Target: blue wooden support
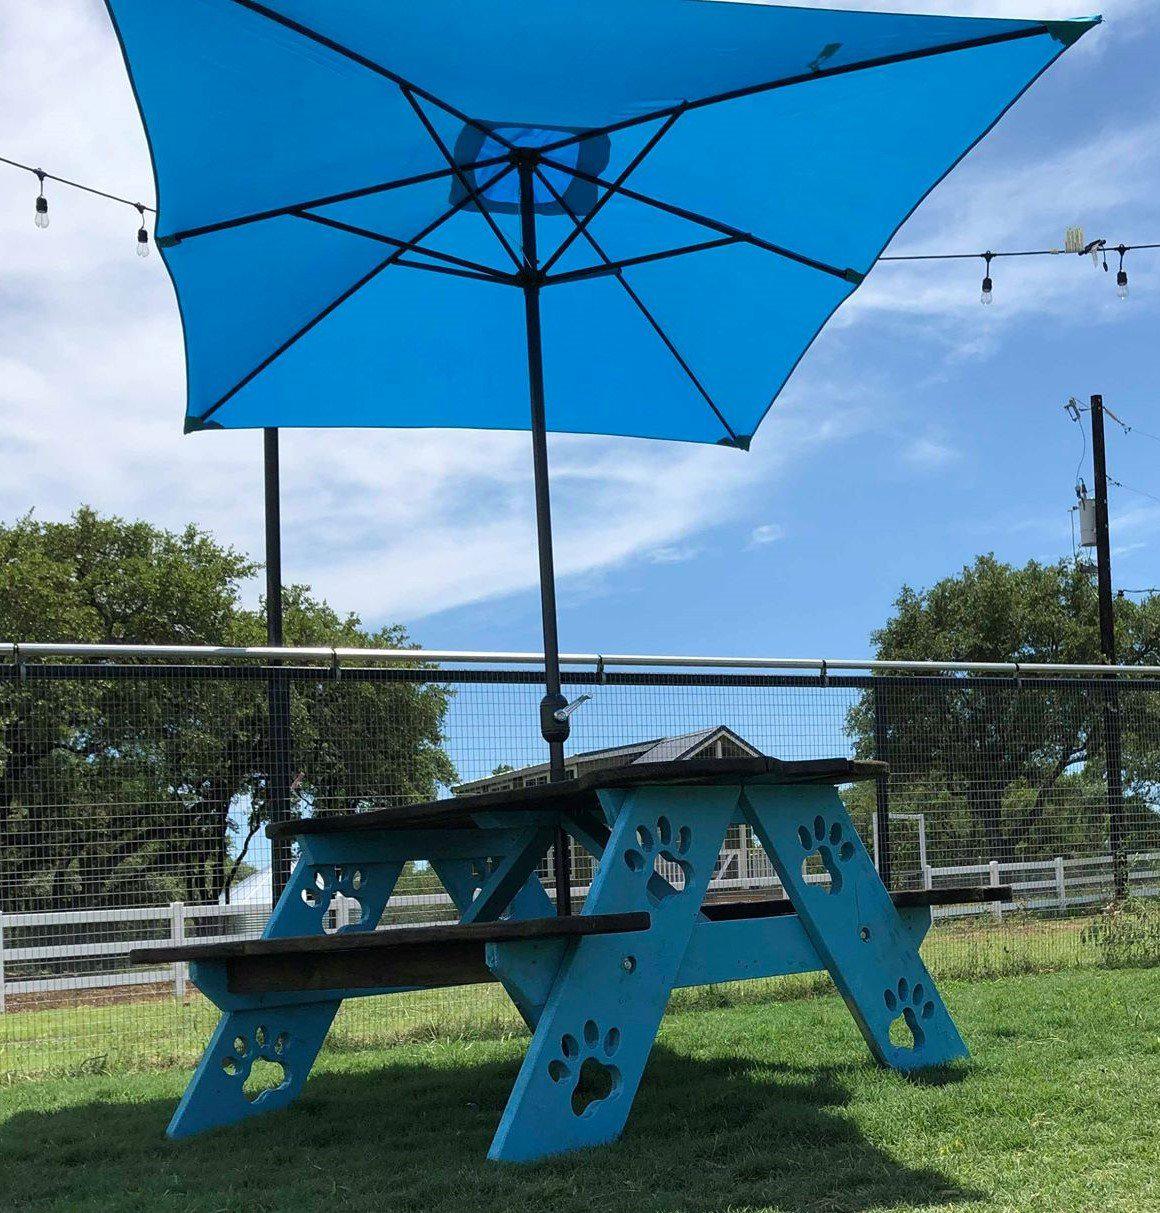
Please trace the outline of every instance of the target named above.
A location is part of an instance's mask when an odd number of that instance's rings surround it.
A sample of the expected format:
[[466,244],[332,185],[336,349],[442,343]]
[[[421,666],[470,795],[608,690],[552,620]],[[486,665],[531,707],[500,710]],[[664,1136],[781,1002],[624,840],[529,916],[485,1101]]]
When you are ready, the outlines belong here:
[[[714,922],[703,920],[696,922],[675,982],[674,987],[690,987],[822,971],[826,968],[797,915],[785,916]],[[931,926],[932,916],[929,907],[909,907],[899,911],[903,928],[915,948],[919,947]]]
[[576,940],[564,956],[489,1153],[492,1160],[525,1161],[615,1140],[623,1129],[738,799],[737,786],[713,787],[642,787],[627,793],[598,793],[612,832],[583,909],[584,914],[647,910],[653,918],[648,932]]
[[[854,1016],[875,1058],[881,1063],[906,1072],[967,1056],[968,1050],[872,862],[835,788],[827,785],[774,786],[755,783],[747,786],[741,800],[743,815],[756,832],[796,910],[799,921]],[[828,879],[825,883],[806,882],[805,869],[813,862]],[[905,1026],[905,1044],[891,1039],[891,1026],[900,1019]]]
[[[486,853],[472,858],[432,858],[432,866],[460,912],[460,922],[491,921],[501,916],[514,920],[551,917],[555,910],[535,871],[556,836],[555,823],[540,823],[517,833],[509,850],[495,853],[495,837],[500,831],[477,831],[485,841]],[[537,942],[487,946],[487,963],[530,1028],[534,1030],[567,944],[562,940],[545,940]]]
[[[301,857],[263,933],[263,939],[329,933],[338,895],[357,905],[354,920],[336,928],[341,932],[368,931],[376,928],[407,859],[429,858],[461,912],[461,921],[487,921],[501,916],[524,918],[551,916],[551,903],[533,872],[554,836],[555,815],[524,815],[490,829],[343,832],[305,835],[300,841]],[[224,1012],[166,1132],[172,1138],[183,1137],[287,1105],[298,1096],[344,998],[394,992],[399,989],[318,991],[287,994],[238,995],[227,990],[224,963],[200,960],[191,967],[197,987]],[[564,952],[563,941],[550,940],[532,945],[504,945],[489,949],[489,963],[533,1027]],[[280,1068],[280,1081],[263,1091],[245,1090],[253,1067],[259,1060]],[[532,949],[523,953],[506,953],[506,947]]]
[[[180,1138],[285,1106],[299,1095],[342,1000],[338,998],[280,997],[276,1006],[270,998],[245,1001],[228,996],[222,964],[195,964],[192,977],[202,991],[225,1011],[167,1128],[168,1137]],[[349,864],[327,860],[313,838],[302,840],[302,854],[263,932],[263,939],[324,933],[329,927],[329,915],[339,894],[359,902],[357,919],[338,928],[345,932],[374,930],[403,868],[401,859],[381,861],[370,848],[364,848],[358,860]],[[263,1090],[246,1090],[254,1065],[260,1060],[281,1071],[279,1081]]]

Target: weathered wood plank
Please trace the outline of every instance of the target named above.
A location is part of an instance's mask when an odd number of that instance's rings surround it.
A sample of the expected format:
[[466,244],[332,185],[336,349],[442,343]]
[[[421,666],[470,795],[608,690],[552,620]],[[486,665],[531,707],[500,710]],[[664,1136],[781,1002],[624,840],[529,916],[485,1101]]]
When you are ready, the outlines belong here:
[[133,949],[128,956],[131,964],[185,961],[222,961],[275,956],[298,958],[356,952],[402,951],[466,943],[482,945],[494,943],[645,931],[651,924],[650,914],[643,912],[576,916],[463,924],[439,924],[377,931],[245,940],[217,944],[170,946]]
[[[896,908],[926,907],[1010,901],[1014,899],[1012,886],[967,886],[929,890],[894,891],[890,896]],[[766,918],[795,914],[793,904],[788,898],[772,899],[741,898],[737,899],[708,901],[702,908],[703,915],[711,921],[731,921],[754,918]]]
[[609,788],[627,788],[641,785],[708,786],[732,783],[766,782],[780,784],[839,784],[877,779],[886,772],[886,764],[845,759],[787,761],[765,757],[727,758],[698,758],[659,763],[640,763],[594,772],[575,780],[497,792],[481,793],[420,804],[279,823],[266,827],[269,838],[280,838],[376,829],[462,828],[471,824],[478,812],[549,811],[567,814],[593,810],[597,804],[596,791]]

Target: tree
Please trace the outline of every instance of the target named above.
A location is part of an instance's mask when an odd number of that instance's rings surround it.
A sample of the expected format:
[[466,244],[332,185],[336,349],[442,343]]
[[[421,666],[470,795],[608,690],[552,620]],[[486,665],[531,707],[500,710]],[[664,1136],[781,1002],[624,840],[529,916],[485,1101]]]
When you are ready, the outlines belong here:
[[[923,798],[945,789],[961,807],[961,814],[940,814],[940,828],[956,832],[954,850],[1001,860],[1063,852],[1083,842],[1074,833],[1078,821],[1089,839],[1107,840],[1106,795],[1103,790],[1103,693],[1100,684],[1027,679],[1022,686],[976,678],[929,684],[899,677],[881,684],[889,716],[884,757]],[[1090,566],[1080,562],[1028,563],[1019,569],[987,555],[923,592],[904,585],[887,623],[872,635],[880,659],[1084,664],[1100,662],[1097,596]],[[1157,838],[1160,821],[1147,805],[1146,791],[1158,768],[1154,761],[1160,738],[1160,706],[1155,695],[1125,691],[1133,709],[1125,731],[1126,801],[1130,834],[1138,842]],[[1116,605],[1117,655],[1124,664],[1156,664],[1160,659],[1160,596],[1150,596],[1138,603],[1121,598]],[[859,756],[875,757],[874,706],[871,692],[852,709],[848,722]]]
[[[50,669],[0,683],[0,905],[9,912],[107,904],[115,900],[217,900],[245,860],[247,846],[266,819],[269,746],[265,680],[222,675],[149,677],[120,662],[104,678],[55,678]],[[0,629],[14,640],[149,644],[259,644],[265,637],[264,614],[242,606],[241,587],[259,568],[251,559],[193,527],[174,533],[81,509],[66,523],[40,523],[30,515],[0,530]],[[456,774],[440,745],[449,690],[422,680],[394,683],[351,673],[338,684],[322,670],[317,678],[292,679],[291,712],[298,811],[429,798]],[[286,637],[290,644],[406,647],[410,642],[400,626],[367,631],[353,614],[342,618],[302,585],[286,590]]]

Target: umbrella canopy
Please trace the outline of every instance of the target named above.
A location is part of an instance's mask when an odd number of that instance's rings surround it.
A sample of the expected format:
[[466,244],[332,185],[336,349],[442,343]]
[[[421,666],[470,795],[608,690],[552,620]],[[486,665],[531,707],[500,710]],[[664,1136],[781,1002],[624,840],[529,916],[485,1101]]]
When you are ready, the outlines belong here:
[[[562,779],[571,707],[561,693],[548,484],[546,430],[681,439],[743,448],[821,327],[858,285],[911,210],[1037,76],[1093,24],[896,16],[692,0],[108,0],[149,136],[159,191],[158,243],[179,294],[188,364],[187,429],[311,426],[452,427],[532,430],[546,687],[539,713],[553,780]],[[570,905],[565,836],[555,845],[557,907]]]
[[1050,63],[1095,23],[908,16],[678,0],[108,0],[150,139],[159,192],[158,240],[180,301],[188,359],[187,429],[306,426],[529,428],[526,287],[538,291],[547,429],[722,443],[744,448],[815,335],[856,288],[897,229],[928,192]]

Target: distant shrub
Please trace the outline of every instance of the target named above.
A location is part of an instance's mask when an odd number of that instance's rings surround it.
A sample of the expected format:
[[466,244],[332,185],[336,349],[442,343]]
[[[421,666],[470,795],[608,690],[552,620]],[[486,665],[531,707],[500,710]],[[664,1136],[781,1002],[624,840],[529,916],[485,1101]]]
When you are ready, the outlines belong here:
[[1130,898],[1111,905],[1084,930],[1083,938],[1100,952],[1105,965],[1110,968],[1137,967],[1152,967],[1160,965],[1160,899]]

